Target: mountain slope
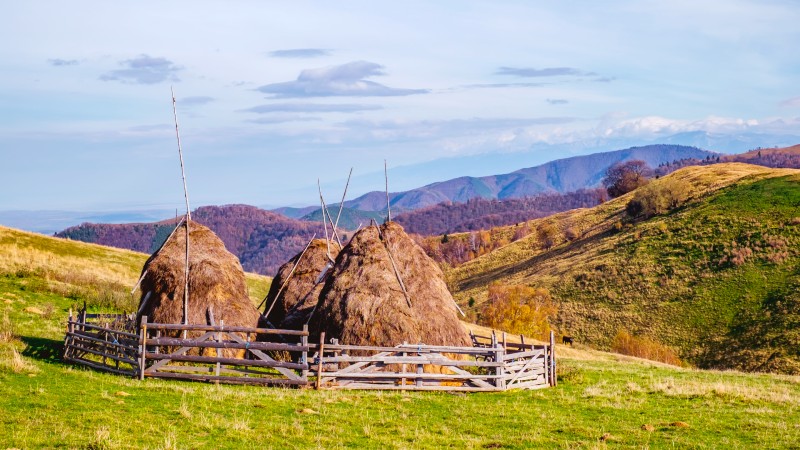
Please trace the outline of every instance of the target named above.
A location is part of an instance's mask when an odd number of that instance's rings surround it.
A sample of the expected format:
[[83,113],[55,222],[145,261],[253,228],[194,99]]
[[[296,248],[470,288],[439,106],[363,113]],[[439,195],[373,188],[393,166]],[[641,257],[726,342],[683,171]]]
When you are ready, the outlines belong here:
[[[462,202],[475,198],[498,199],[519,198],[549,192],[570,192],[585,188],[598,187],[607,168],[617,162],[638,159],[644,160],[652,167],[675,160],[690,158],[702,159],[718,154],[696,148],[676,145],[651,145],[557,160],[538,166],[519,170],[506,174],[482,177],[461,177],[432,184],[408,191],[389,194],[392,208],[408,211],[447,201]],[[386,210],[385,193],[375,191],[346,202],[347,207],[368,211]]]
[[[490,282],[533,285],[548,288],[561,307],[555,326],[562,332],[599,348],[608,348],[617,333],[624,330],[675,347],[685,359],[702,366],[800,374],[800,300],[797,289],[800,275],[800,170],[772,169],[737,163],[685,168],[651,183],[656,187],[682,181],[692,192],[687,202],[667,214],[632,223],[623,210],[635,192],[591,209],[576,210],[529,222],[531,229],[558,229],[553,248],[545,249],[536,232],[448,272],[448,276],[453,293],[463,305],[472,297],[480,308]],[[562,233],[569,227],[576,237],[569,242]],[[513,234],[513,226],[494,232]]]

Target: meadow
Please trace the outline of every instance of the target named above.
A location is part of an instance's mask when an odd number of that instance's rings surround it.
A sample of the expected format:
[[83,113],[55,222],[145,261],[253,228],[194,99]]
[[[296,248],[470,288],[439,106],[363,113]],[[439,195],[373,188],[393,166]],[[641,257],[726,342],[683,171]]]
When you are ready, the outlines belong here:
[[[607,448],[800,448],[800,377],[709,371],[682,368],[581,348],[558,348],[559,386],[542,390],[471,394],[340,391],[230,386],[148,379],[140,381],[68,365],[60,360],[67,311],[86,302],[92,312],[128,309],[136,302],[129,292],[147,255],[61,240],[0,228],[0,426],[0,448],[399,448]],[[251,298],[257,302],[265,293],[270,280],[249,275]]]

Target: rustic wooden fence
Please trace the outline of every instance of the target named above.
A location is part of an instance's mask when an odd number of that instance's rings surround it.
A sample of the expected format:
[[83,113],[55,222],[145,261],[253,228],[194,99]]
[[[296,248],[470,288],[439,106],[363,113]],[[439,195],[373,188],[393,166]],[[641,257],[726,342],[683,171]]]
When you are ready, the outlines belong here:
[[502,343],[494,339],[488,346],[460,347],[405,344],[394,347],[378,347],[319,343],[311,370],[317,377],[316,382],[318,387],[341,389],[426,390],[453,391],[502,391],[510,389],[537,389],[556,385],[555,369],[554,340],[551,335],[551,345],[538,345],[519,343]]
[[132,318],[121,315],[92,315],[83,310],[75,317],[70,313],[65,340],[65,360],[96,369],[133,377],[169,378],[220,383],[295,386],[314,385],[318,388],[347,389],[478,391],[501,391],[511,389],[536,389],[556,385],[555,347],[552,332],[549,346],[499,341],[496,337],[473,336],[474,347],[435,346],[420,344],[405,344],[394,347],[357,346],[326,343],[323,333],[318,344],[308,343],[308,330],[284,330],[216,325],[188,325],[148,323],[145,316],[137,329]]
[[139,369],[139,336],[127,325],[131,323],[130,317],[122,315],[87,314],[84,308],[75,318],[70,310],[65,336],[64,349],[64,360],[101,370],[128,376],[137,376]]

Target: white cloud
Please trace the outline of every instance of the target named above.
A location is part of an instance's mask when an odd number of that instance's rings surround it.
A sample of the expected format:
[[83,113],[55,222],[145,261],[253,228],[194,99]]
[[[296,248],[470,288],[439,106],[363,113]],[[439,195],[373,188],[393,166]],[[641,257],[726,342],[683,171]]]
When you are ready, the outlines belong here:
[[256,89],[260,92],[283,98],[300,97],[353,96],[357,97],[380,96],[402,96],[425,93],[429,91],[422,89],[407,89],[393,88],[365,79],[377,76],[386,75],[381,65],[366,61],[356,61],[345,64],[314,69],[309,69],[302,71],[296,80],[265,85]]
[[169,80],[174,81],[179,81],[176,74],[181,68],[168,59],[161,57],[151,57],[145,54],[138,56],[138,57],[118,63],[126,68],[111,71],[99,76],[102,81],[118,81],[131,84],[154,84]]

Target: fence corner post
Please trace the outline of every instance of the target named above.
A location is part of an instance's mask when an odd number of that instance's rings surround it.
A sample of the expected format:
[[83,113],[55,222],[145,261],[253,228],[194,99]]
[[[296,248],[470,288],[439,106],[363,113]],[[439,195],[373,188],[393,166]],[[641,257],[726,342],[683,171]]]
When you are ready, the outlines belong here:
[[147,328],[147,324],[148,316],[142,316],[140,328],[140,356],[139,379],[143,381],[145,376],[146,358],[146,348]]

